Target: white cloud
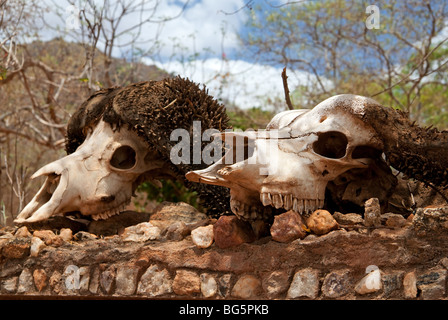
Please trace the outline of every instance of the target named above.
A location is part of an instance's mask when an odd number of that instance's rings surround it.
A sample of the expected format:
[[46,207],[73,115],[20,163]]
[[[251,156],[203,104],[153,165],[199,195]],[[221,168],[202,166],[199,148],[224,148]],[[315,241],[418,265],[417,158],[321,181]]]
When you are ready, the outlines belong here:
[[[241,60],[223,60],[215,58],[204,60],[198,60],[185,64],[177,62],[163,63],[151,61],[144,61],[149,64],[155,63],[158,67],[171,73],[178,74],[183,77],[187,77],[196,82],[206,85],[211,95],[217,98],[221,98],[242,108],[260,107],[269,108],[270,106],[267,102],[268,98],[273,99],[278,98],[284,100],[283,85],[281,75],[282,69]],[[296,75],[290,75],[288,79],[288,85],[291,90],[300,84],[305,85],[309,80],[309,74],[305,73],[300,73]]]
[[[243,25],[245,17],[245,13],[225,14],[234,12],[245,5],[242,0],[228,0],[224,1],[208,0],[190,2],[181,16],[175,19],[165,23],[159,34],[159,40],[169,45],[163,48],[162,56],[169,56],[171,53],[169,44],[174,39],[191,54],[201,53],[205,50],[210,50],[214,53],[220,55],[222,49],[227,50],[236,49],[239,45],[236,33]],[[174,12],[179,12],[181,8],[181,4],[167,1],[159,8],[158,15],[163,16],[172,16]]]

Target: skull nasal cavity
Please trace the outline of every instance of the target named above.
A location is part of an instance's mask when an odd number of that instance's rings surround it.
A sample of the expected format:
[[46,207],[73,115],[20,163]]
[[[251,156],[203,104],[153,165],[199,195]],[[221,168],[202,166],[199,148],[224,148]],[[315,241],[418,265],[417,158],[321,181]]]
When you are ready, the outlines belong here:
[[133,167],[136,163],[136,152],[131,147],[127,146],[122,146],[115,150],[115,151],[110,161],[111,166],[118,169],[129,169]]
[[341,158],[345,156],[348,142],[347,137],[343,133],[335,131],[326,132],[318,133],[318,139],[313,145],[313,149],[316,153],[325,157],[330,158],[336,159]]

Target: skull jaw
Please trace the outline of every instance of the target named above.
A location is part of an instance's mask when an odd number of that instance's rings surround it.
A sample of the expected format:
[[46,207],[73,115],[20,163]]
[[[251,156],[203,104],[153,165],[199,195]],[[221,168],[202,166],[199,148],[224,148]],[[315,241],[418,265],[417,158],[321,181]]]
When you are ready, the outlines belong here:
[[60,175],[53,174],[48,175],[43,185],[39,191],[17,217],[14,221],[17,224],[33,223],[45,220],[53,216],[60,216],[74,212],[78,212],[84,216],[89,216],[94,220],[106,219],[123,211],[130,202],[132,194],[131,190],[127,191],[121,190],[119,193],[110,195],[100,194],[88,200],[83,199],[84,192],[79,192],[78,188],[75,188],[69,184],[70,178],[69,173],[65,171]]
[[[41,221],[47,219],[52,216],[56,215],[60,206],[63,195],[67,187],[68,179],[63,178],[59,175],[54,174],[52,175],[48,175],[43,185],[39,191],[21,212],[14,221],[17,224],[29,223]],[[57,183],[56,189],[52,193],[53,185]]]

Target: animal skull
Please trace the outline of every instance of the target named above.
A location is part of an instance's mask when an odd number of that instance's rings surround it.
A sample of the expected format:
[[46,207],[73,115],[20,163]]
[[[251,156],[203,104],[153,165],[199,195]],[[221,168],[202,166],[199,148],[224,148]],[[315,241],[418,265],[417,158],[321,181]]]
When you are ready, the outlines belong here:
[[151,170],[163,171],[164,161],[159,160],[155,151],[148,150],[147,143],[134,132],[123,127],[115,132],[110,125],[101,119],[94,128],[90,128],[85,140],[74,153],[44,166],[31,177],[33,179],[40,176],[46,176],[45,183],[30,202],[17,217],[15,223],[34,222],[44,220],[52,216],[75,211],[79,211],[82,215],[91,216],[94,220],[105,219],[120,212],[128,205],[140,179],[151,175]]
[[[222,133],[221,138],[227,143],[232,142],[229,150],[220,161],[205,169],[187,173],[187,179],[192,181],[223,186],[230,188],[232,211],[241,218],[250,220],[270,218],[266,205],[306,214],[324,206],[325,190],[328,182],[334,180],[346,171],[356,168],[367,168],[374,158],[378,158],[382,152],[383,144],[374,129],[352,114],[362,112],[363,104],[370,99],[353,95],[338,95],[324,101],[311,110],[293,110],[277,114],[268,125],[265,132]],[[247,150],[242,160],[235,160],[234,154],[243,147]]]

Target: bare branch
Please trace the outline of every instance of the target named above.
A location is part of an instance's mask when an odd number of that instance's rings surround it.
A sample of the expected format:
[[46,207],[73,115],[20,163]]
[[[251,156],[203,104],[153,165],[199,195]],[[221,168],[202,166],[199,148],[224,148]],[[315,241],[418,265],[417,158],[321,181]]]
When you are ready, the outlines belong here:
[[281,75],[282,75],[283,86],[284,90],[285,100],[289,110],[294,110],[294,108],[291,101],[290,96],[289,88],[288,87],[286,71],[286,66],[283,70]]
[[448,41],[448,38],[446,38],[443,40],[429,52],[423,57],[420,61],[408,74],[403,77],[398,81],[392,85],[386,88],[381,91],[370,96],[374,97],[383,93],[390,90],[403,82],[412,76],[412,75],[423,63],[427,62],[427,59],[431,56],[434,51],[438,49],[441,45],[447,41]]

